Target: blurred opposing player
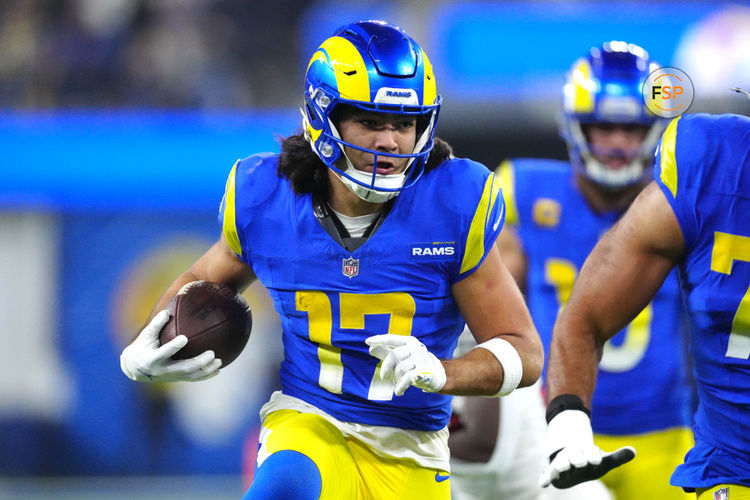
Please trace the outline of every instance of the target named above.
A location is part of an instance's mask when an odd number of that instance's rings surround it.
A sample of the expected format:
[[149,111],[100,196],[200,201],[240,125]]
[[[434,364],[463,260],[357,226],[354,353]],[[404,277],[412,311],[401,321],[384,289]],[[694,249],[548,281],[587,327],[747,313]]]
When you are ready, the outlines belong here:
[[[665,125],[646,110],[641,97],[641,84],[656,66],[642,48],[623,42],[611,42],[592,48],[588,56],[575,61],[564,86],[561,134],[568,144],[570,163],[550,160],[522,159],[504,162],[498,170],[506,200],[508,225],[501,236],[504,261],[527,293],[529,306],[546,348],[550,345],[554,321],[570,297],[571,290],[585,259],[602,235],[616,222],[653,175],[651,168],[655,147]],[[686,381],[685,356],[686,326],[675,273],[670,274],[651,302],[645,305],[636,318],[605,345],[591,408],[595,442],[603,449],[617,449],[625,443],[634,443],[640,454],[636,460],[604,478],[605,483],[619,500],[639,498],[646,489],[653,498],[676,499],[685,497],[684,491],[669,485],[669,475],[693,443],[689,425],[690,394]]]
[[[154,308],[158,312],[181,285],[200,278],[241,288],[258,277],[269,291],[282,322],[285,357],[281,367],[281,390],[261,410],[262,427],[254,481],[245,499],[450,498],[448,430],[451,394],[504,395],[537,381],[544,353],[524,301],[494,244],[504,220],[504,202],[496,176],[474,161],[450,158],[450,146],[433,137],[440,105],[431,64],[418,44],[397,27],[381,22],[363,22],[343,26],[317,48],[306,70],[303,132],[283,140],[281,154],[259,154],[237,162],[228,179],[221,215],[223,230],[220,240],[170,287]],[[201,378],[215,374],[221,364],[209,351],[183,365],[167,359],[181,344],[158,346],[136,342],[122,352],[123,371],[136,380],[173,380]],[[459,359],[450,359],[466,320],[479,345]],[[159,312],[141,335],[151,338],[164,324],[165,315]]]
[[541,482],[572,484],[598,476],[629,458],[633,452],[627,448],[605,454],[590,440],[591,430],[587,413],[596,380],[596,368],[604,343],[624,324],[633,319],[653,297],[672,269],[676,266],[692,325],[690,346],[698,392],[698,404],[694,427],[696,443],[671,477],[672,484],[696,491],[698,500],[750,498],[750,290],[750,119],[734,115],[696,115],[685,115],[672,121],[663,136],[656,164],[655,180],[645,189],[614,228],[609,231],[587,259],[568,304],[555,325],[548,374],[550,396],[548,434],[556,455],[541,477]]

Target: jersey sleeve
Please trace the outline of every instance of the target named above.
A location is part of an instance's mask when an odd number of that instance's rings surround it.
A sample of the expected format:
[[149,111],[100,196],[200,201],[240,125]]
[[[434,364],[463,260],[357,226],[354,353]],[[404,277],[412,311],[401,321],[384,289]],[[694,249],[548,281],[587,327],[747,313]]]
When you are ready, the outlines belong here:
[[276,173],[276,165],[277,155],[269,153],[260,153],[235,162],[228,176],[223,197],[221,202],[218,219],[222,229],[222,233],[230,248],[244,261],[249,264],[249,253],[246,248],[252,238],[252,220],[259,207],[276,188],[278,181]]
[[495,173],[489,173],[484,181],[483,189],[474,209],[465,239],[462,243],[463,249],[458,275],[454,282],[459,281],[468,276],[478,269],[492,248],[503,226],[506,214],[505,205],[499,179]]
[[698,220],[695,211],[695,202],[696,190],[690,188],[687,177],[691,175],[693,164],[700,161],[700,145],[701,138],[695,134],[684,117],[684,115],[672,120],[664,132],[656,153],[654,172],[655,181],[662,191],[671,207],[677,219],[683,234],[686,246],[691,246],[697,236]]
[[219,222],[222,228],[222,233],[229,246],[238,256],[242,257],[242,248],[236,222],[236,174],[239,159],[232,168],[226,182],[224,194],[221,202],[219,214]]

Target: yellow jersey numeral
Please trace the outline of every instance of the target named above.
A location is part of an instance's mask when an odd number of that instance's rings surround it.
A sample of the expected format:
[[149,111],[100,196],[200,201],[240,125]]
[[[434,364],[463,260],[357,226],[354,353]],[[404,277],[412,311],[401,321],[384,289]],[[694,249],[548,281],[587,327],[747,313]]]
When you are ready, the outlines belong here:
[[[318,357],[320,364],[319,385],[332,393],[341,393],[344,370],[341,358],[341,350],[333,346],[331,337],[333,328],[332,309],[329,296],[322,291],[297,291],[296,296],[296,309],[308,313],[309,335],[311,340],[318,345]],[[366,315],[390,315],[388,333],[400,335],[411,335],[413,318],[416,310],[416,304],[412,296],[404,292],[391,292],[379,294],[365,294],[339,293],[340,316],[339,323],[342,329],[364,330]],[[372,377],[368,392],[368,399],[385,401],[393,398],[394,386],[392,382],[382,380],[379,375],[381,363],[379,363]]]

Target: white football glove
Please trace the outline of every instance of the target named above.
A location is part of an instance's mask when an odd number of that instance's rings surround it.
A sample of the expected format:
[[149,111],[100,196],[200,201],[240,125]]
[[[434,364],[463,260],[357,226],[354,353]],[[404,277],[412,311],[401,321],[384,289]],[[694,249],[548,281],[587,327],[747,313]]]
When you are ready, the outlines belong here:
[[446,384],[446,376],[444,368],[440,360],[427,350],[424,344],[415,337],[391,334],[385,334],[368,337],[365,342],[370,347],[369,351],[371,355],[382,360],[380,371],[380,377],[385,380],[390,379],[395,383],[394,393],[401,397],[412,384],[425,392],[437,392]]
[[562,489],[569,488],[583,482],[598,479],[612,469],[632,460],[635,456],[635,451],[633,447],[627,446],[610,453],[605,452],[595,445],[593,439],[593,433],[588,415],[584,411],[568,409],[559,413],[548,423],[546,448],[551,461],[539,477],[539,486],[546,487],[551,484],[555,487]]
[[159,333],[171,316],[168,311],[162,309],[141,332],[135,340],[124,349],[120,357],[121,368],[124,374],[134,381],[151,382],[200,381],[217,375],[222,364],[221,359],[216,359],[213,351],[206,351],[192,358],[181,360],[170,359],[174,354],[187,344],[188,340],[184,335],[180,335],[163,345],[159,346]]

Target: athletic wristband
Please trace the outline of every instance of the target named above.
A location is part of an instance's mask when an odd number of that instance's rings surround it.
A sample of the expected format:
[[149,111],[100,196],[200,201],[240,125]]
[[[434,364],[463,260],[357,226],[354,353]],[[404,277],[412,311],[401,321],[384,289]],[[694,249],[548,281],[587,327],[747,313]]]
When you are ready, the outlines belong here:
[[566,410],[578,410],[583,411],[590,419],[591,415],[591,410],[585,406],[581,398],[574,394],[561,394],[552,399],[547,407],[546,414],[546,421],[548,423],[558,414]]
[[488,397],[498,397],[505,396],[509,394],[519,386],[522,377],[523,369],[521,359],[517,351],[512,344],[503,339],[497,338],[493,338],[474,347],[474,349],[482,348],[491,352],[503,368],[503,381],[499,391],[495,394]]

